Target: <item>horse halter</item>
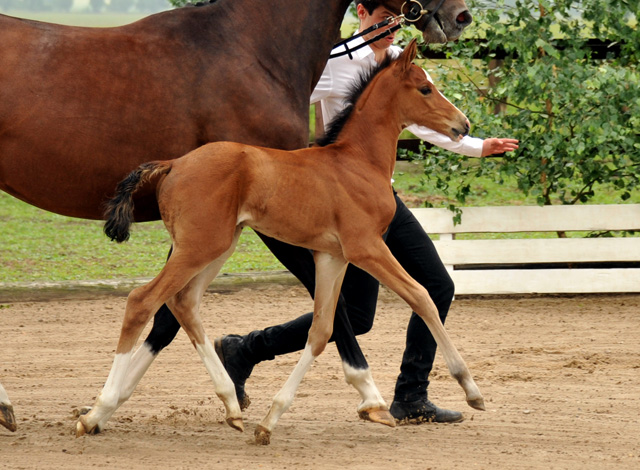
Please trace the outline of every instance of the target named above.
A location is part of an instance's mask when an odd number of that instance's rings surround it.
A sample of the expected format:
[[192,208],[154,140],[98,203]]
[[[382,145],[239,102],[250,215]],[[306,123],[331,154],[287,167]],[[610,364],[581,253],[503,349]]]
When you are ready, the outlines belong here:
[[[329,59],[340,57],[348,54],[350,59],[353,59],[352,52],[360,49],[378,40],[383,38],[396,31],[402,26],[404,22],[414,23],[420,20],[424,15],[428,13],[424,23],[424,27],[433,19],[435,15],[442,6],[445,0],[440,0],[433,10],[426,10],[420,0],[409,0],[404,2],[400,8],[400,14],[395,17],[389,17],[382,21],[359,33],[339,42],[334,45],[334,49],[340,46],[344,46],[345,50],[341,52],[334,53],[329,56]],[[397,23],[376,36],[353,48],[349,48],[347,44],[357,38],[358,38],[378,29],[393,23]],[[406,7],[408,8],[407,12],[403,13]]]
[[[435,15],[442,6],[445,0],[440,0],[433,10],[427,10],[419,0],[410,0],[402,4],[400,11],[401,11],[401,16],[408,22],[412,23],[416,22],[422,18],[425,14],[429,13],[425,20],[425,26],[433,19]],[[408,11],[404,14],[402,13],[408,4]]]

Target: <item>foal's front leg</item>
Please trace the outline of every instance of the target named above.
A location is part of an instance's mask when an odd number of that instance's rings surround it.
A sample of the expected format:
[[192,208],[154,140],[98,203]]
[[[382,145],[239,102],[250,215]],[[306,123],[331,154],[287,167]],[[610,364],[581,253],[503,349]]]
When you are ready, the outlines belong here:
[[[338,306],[335,313],[333,337],[341,359],[346,381],[356,389],[361,397],[361,401],[357,409],[359,416],[366,420],[391,426],[395,426],[395,421],[373,380],[369,366],[357,340],[347,312],[349,301],[345,295],[343,305],[338,299]],[[310,266],[314,266],[313,254],[307,249],[293,246],[256,232],[271,251],[298,280],[300,280],[313,298],[315,297],[315,272],[311,270]],[[350,281],[358,284],[358,289],[376,289],[375,293],[377,297],[377,280],[373,285],[371,276],[355,268]],[[357,305],[362,308],[369,308],[368,305]],[[294,257],[291,250],[296,250]],[[346,276],[350,276],[348,268]]]
[[282,388],[275,396],[269,412],[255,430],[255,439],[258,444],[269,444],[271,433],[277,422],[282,415],[290,406],[297,390],[304,376],[311,366],[317,356],[322,353],[331,336],[336,305],[342,283],[347,266],[347,262],[342,257],[335,257],[327,253],[315,252],[314,256],[316,267],[316,287],[314,299],[314,315],[312,325],[309,331],[307,343],[303,351],[302,356]]
[[375,383],[369,366],[360,348],[344,308],[337,307],[334,323],[333,337],[340,355],[346,382],[357,390],[361,397],[361,401],[357,409],[360,418],[376,423],[383,424],[388,426],[395,427],[395,420],[391,414]]
[[465,392],[467,403],[472,407],[479,410],[485,410],[484,400],[464,361],[460,355],[445,329],[439,317],[437,309],[425,288],[412,278],[404,269],[391,253],[381,238],[375,237],[370,237],[365,240],[359,239],[356,244],[344,252],[348,253],[349,261],[371,274],[405,300],[413,310],[424,320],[440,348],[451,375],[456,379]]

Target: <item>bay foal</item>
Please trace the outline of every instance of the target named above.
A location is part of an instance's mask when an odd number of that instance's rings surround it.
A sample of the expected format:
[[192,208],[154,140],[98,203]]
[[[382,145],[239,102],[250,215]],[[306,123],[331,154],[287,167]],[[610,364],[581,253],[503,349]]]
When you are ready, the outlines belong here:
[[[256,431],[256,442],[268,444],[271,432],[281,415],[287,410],[304,375],[315,359],[324,349],[332,333],[336,303],[347,264],[351,263],[368,272],[401,296],[427,324],[441,349],[450,372],[463,388],[470,406],[484,410],[483,399],[464,362],[449,338],[426,290],[410,277],[390,253],[382,238],[394,214],[395,206],[391,185],[397,137],[403,128],[413,123],[430,127],[457,140],[469,130],[466,117],[437,91],[420,68],[412,64],[417,49],[413,40],[400,57],[376,70],[360,93],[333,144],[290,152],[227,142],[208,144],[179,159],[143,164],[118,186],[117,194],[108,207],[105,233],[118,242],[128,239],[133,217],[133,193],[147,181],[155,186],[160,212],[173,241],[173,253],[160,274],[148,284],[132,291],[128,299],[120,338],[111,372],[91,411],[78,419],[77,436],[101,427],[116,408],[125,381],[134,347],[143,328],[159,307],[166,302],[188,335],[202,359],[225,406],[227,423],[235,429],[243,430],[242,418],[234,387],[201,325],[198,309],[203,293],[234,249],[242,228],[247,226],[277,239],[313,250],[316,264],[316,286],[313,323],[301,358]],[[389,413],[376,389],[360,414]]]

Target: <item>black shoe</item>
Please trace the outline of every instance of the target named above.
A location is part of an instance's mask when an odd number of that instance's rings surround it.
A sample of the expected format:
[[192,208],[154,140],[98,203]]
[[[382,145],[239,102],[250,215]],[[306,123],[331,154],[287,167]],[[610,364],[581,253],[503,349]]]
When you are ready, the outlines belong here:
[[246,359],[241,350],[244,341],[242,336],[236,335],[227,335],[214,340],[214,344],[215,350],[230,377],[235,385],[236,393],[241,410],[247,409],[251,402],[244,389],[246,380],[250,377],[252,371],[255,364]]
[[455,411],[440,408],[424,397],[423,399],[412,402],[403,402],[393,401],[390,408],[390,412],[398,424],[419,424],[427,422],[446,423],[453,423],[460,422],[464,420],[462,413]]

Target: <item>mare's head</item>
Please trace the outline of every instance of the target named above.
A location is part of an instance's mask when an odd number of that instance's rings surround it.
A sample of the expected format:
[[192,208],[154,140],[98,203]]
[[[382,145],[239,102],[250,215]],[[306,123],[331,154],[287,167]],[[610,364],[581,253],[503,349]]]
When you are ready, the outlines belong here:
[[[435,43],[443,43],[457,39],[465,28],[472,22],[472,17],[464,0],[444,0],[438,9],[441,0],[362,0],[363,4],[368,10],[373,7],[382,6],[397,15],[404,14],[407,19],[407,24],[412,24],[421,31],[426,42]],[[437,8],[435,14],[431,17],[430,13]]]

